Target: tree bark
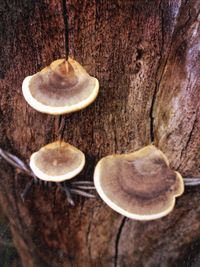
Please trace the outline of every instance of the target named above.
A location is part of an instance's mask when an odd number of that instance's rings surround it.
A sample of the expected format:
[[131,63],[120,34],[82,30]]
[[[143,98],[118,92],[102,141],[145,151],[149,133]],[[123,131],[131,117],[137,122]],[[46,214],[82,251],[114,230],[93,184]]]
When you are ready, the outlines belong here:
[[[100,158],[109,154],[131,152],[153,142],[169,157],[171,167],[185,176],[195,177],[200,175],[199,133],[200,129],[200,55],[199,40],[200,2],[196,0],[130,1],[107,1],[72,0],[66,1],[49,0],[35,1],[31,0],[7,1],[3,0],[0,4],[1,21],[0,26],[1,33],[0,38],[1,55],[0,62],[0,83],[1,87],[0,102],[0,146],[27,161],[32,153],[44,145],[57,139],[58,135],[57,127],[58,119],[52,116],[38,113],[27,105],[22,95],[21,85],[25,76],[31,75],[58,58],[66,57],[67,52],[85,67],[90,74],[98,78],[100,83],[100,92],[96,101],[90,107],[69,116],[61,116],[66,127],[63,139],[81,149],[86,155],[86,167],[78,178],[84,180],[92,179],[94,167]],[[15,171],[0,159],[0,204],[4,213],[9,220],[14,242],[20,256],[23,266],[34,267],[66,267],[70,266],[85,267],[123,267],[190,266],[194,264],[200,248],[200,192],[199,188],[186,189],[184,195],[178,199],[174,211],[165,218],[149,222],[138,222],[122,217],[110,209],[98,198],[94,200],[76,199],[77,205],[73,208],[68,205],[65,196],[55,188],[47,189],[35,185],[24,204],[20,198],[20,193],[30,178]],[[188,262],[188,254],[193,258]],[[195,243],[195,251],[191,250]]]

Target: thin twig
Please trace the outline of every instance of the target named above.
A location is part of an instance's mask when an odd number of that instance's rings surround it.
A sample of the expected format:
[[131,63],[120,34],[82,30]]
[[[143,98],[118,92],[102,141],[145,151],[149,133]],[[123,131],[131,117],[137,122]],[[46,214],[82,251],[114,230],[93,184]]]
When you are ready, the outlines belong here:
[[73,188],[70,189],[71,193],[79,195],[90,198],[95,198],[95,196],[89,193],[87,193],[81,190],[77,189],[71,189]]
[[64,188],[67,198],[68,202],[73,206],[75,206],[75,204],[70,191],[66,185],[64,183]]
[[58,128],[59,136],[59,141],[62,142],[64,137],[64,134],[66,126],[66,122],[65,118],[66,120],[65,116],[60,115],[59,118],[59,130]]
[[13,166],[19,169],[29,175],[33,176],[33,173],[28,168],[23,161],[16,156],[11,154],[11,153],[5,151],[0,148],[0,156],[9,163]]
[[7,152],[3,152],[8,156],[19,166],[24,170],[28,172],[30,172],[30,171],[27,167],[23,161],[16,156],[11,154],[12,153]]
[[192,178],[187,177],[183,178],[185,186],[195,186],[200,185],[200,178],[199,177],[193,178]]
[[34,179],[31,179],[31,181],[29,181],[29,184],[28,182],[23,192],[21,193],[21,197],[24,203],[25,198],[27,194],[30,190],[32,186],[34,183]]
[[25,171],[24,167],[22,166],[10,157],[8,152],[4,151],[1,149],[0,150],[0,156],[9,163],[13,166],[17,168],[23,170],[21,171]]
[[79,185],[81,186],[77,185],[73,185],[73,187],[71,188],[76,189],[90,190],[95,190],[95,187],[93,186],[83,186]]
[[75,205],[73,198],[72,198],[70,190],[69,190],[65,184],[63,185],[59,183],[58,182],[58,187],[63,191],[64,191],[67,197],[68,202],[73,206]]

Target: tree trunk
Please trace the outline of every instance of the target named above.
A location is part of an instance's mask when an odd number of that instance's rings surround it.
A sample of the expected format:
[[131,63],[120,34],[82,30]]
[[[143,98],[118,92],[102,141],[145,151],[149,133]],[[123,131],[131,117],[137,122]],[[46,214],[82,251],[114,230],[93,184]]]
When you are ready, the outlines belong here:
[[[126,1],[107,0],[103,1],[77,0],[61,1],[55,0],[47,1],[20,0],[10,1],[2,0],[0,4],[1,29],[0,42],[1,51],[0,66],[1,91],[0,98],[0,146],[27,161],[32,153],[44,145],[57,139],[58,135],[57,128],[58,119],[52,116],[39,113],[28,106],[22,95],[21,86],[25,76],[31,75],[58,58],[65,57],[69,46],[70,55],[83,65],[90,74],[98,78],[100,83],[100,92],[96,101],[89,107],[84,110],[62,118],[66,125],[64,140],[81,149],[86,155],[86,167],[78,178],[84,180],[92,180],[94,167],[100,158],[109,154],[135,151],[153,141],[168,157],[172,168],[178,171],[183,175],[193,177],[200,175],[199,133],[200,129],[200,48],[199,44],[200,38],[199,22],[200,18],[200,0]],[[64,194],[54,188],[47,189],[35,185],[24,204],[21,200],[20,193],[30,178],[17,172],[0,159],[0,202],[3,212],[9,220],[14,242],[21,259],[22,266],[35,267],[101,267],[152,267],[195,266],[200,248],[200,188],[186,189],[184,195],[177,200],[175,210],[165,218],[149,222],[138,222],[122,217],[110,209],[98,198],[94,200],[76,199],[77,205],[73,208],[68,205]]]

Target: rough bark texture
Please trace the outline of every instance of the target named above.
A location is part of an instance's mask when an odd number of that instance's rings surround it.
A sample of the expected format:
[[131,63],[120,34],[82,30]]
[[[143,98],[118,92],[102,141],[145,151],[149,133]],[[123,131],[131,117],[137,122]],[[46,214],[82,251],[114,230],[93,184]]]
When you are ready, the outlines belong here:
[[[133,151],[153,141],[168,157],[172,167],[186,176],[200,176],[199,132],[200,128],[200,73],[199,20],[200,4],[199,0],[151,1],[108,1],[72,0],[66,1],[49,0],[35,1],[31,0],[9,1],[2,0],[0,4],[0,47],[1,51],[0,66],[0,146],[27,160],[31,154],[45,144],[57,138],[58,118],[38,113],[28,106],[22,96],[21,85],[24,77],[34,73],[57,58],[65,57],[68,47],[66,41],[68,32],[70,55],[83,64],[90,74],[98,78],[100,82],[100,93],[96,102],[84,110],[61,119],[66,122],[65,140],[81,149],[86,155],[87,160],[86,167],[78,179],[91,179],[96,162],[105,155]],[[38,186],[31,191],[26,202],[22,203],[20,193],[29,178],[17,173],[4,162],[0,160],[0,204],[10,223],[15,245],[20,255],[23,266],[34,267],[76,266],[81,267],[121,267],[192,266],[186,259],[193,245],[197,243],[194,253],[198,253],[200,234],[200,193],[199,188],[187,190],[178,201],[174,211],[168,216],[160,220],[145,223],[132,221],[122,217],[111,210],[100,200],[85,200],[77,198],[77,206],[73,209],[66,203],[65,196],[54,188],[48,190]],[[194,262],[196,254],[191,254]]]

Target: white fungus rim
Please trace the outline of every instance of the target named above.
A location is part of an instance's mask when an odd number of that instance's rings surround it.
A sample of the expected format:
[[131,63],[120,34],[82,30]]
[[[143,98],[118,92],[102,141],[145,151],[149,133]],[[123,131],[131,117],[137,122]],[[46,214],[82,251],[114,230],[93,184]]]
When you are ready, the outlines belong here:
[[30,81],[35,74],[31,76],[27,76],[24,80],[22,84],[22,89],[23,95],[25,99],[30,106],[36,110],[40,112],[49,114],[54,115],[60,115],[62,114],[71,113],[82,109],[85,108],[95,100],[98,94],[99,90],[99,84],[98,80],[94,77],[91,78],[95,79],[95,86],[92,92],[89,97],[88,97],[76,104],[68,106],[56,107],[48,106],[44,104],[41,103],[33,97],[30,91],[29,87]]
[[148,221],[158,219],[163,217],[167,215],[174,209],[176,197],[180,196],[184,191],[184,185],[182,180],[182,176],[177,172],[175,172],[177,176],[178,179],[182,182],[180,192],[172,196],[171,197],[171,204],[168,209],[165,210],[159,213],[157,213],[149,215],[143,215],[131,213],[127,211],[120,207],[109,198],[105,193],[101,186],[100,179],[101,181],[101,167],[103,162],[106,158],[111,156],[107,156],[107,157],[102,158],[98,163],[95,168],[94,175],[94,184],[96,189],[98,193],[102,199],[107,205],[118,213],[124,216],[134,220],[143,221]]
[[51,176],[41,171],[35,164],[35,157],[38,152],[33,153],[30,158],[30,167],[33,172],[37,177],[38,178],[45,181],[54,182],[62,182],[66,180],[72,179],[73,178],[81,172],[85,165],[85,155],[80,150],[80,152],[82,156],[82,160],[79,166],[75,169],[63,175],[53,176]]

